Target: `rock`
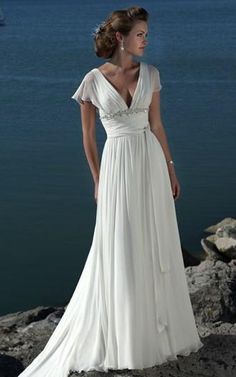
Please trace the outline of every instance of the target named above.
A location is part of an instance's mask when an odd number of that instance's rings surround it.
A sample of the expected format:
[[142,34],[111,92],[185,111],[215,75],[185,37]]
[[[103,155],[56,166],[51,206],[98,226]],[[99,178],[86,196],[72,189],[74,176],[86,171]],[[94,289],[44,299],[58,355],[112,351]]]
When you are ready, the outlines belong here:
[[211,235],[204,239],[201,239],[201,244],[203,248],[206,253],[206,258],[204,259],[213,260],[221,260],[227,263],[232,259],[229,258],[223,254],[217,249],[216,244],[216,239],[217,239],[215,235]]
[[52,333],[56,327],[64,311],[64,307],[43,307],[41,306],[34,309],[23,312],[18,312],[0,317],[0,352],[4,352],[22,362],[24,366],[28,365],[37,355],[43,349]]
[[39,321],[46,318],[49,314],[55,311],[55,307],[44,307],[40,306],[33,309],[24,312],[20,311],[12,314],[8,314],[0,317],[0,326],[4,325],[8,327],[15,326],[16,326],[16,322],[18,326],[25,326],[33,322]]
[[217,321],[231,322],[234,323],[236,319],[236,266],[233,264],[228,264],[218,260],[204,260],[199,266],[188,267],[185,269],[188,282],[189,290],[193,308],[197,322],[200,324],[213,323]]
[[206,259],[216,260],[217,259],[221,260],[225,262],[228,262],[233,259],[236,259],[236,220],[232,218],[226,218],[220,222],[205,229],[206,232],[215,233],[201,240],[201,244],[203,248],[206,253]]
[[216,233],[219,228],[229,225],[236,227],[236,219],[229,217],[227,217],[218,223],[214,225],[212,225],[206,228],[205,231],[206,232],[212,233]]
[[54,309],[54,312],[50,313],[46,318],[47,321],[52,323],[53,324],[57,325],[58,324],[60,320],[63,315],[66,308],[66,306],[64,307],[62,307]]

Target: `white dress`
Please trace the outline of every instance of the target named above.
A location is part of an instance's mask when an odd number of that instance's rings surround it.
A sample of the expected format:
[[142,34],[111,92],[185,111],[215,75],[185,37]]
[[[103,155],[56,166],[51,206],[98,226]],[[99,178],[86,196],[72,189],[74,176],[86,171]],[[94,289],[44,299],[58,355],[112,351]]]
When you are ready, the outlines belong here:
[[74,292],[60,321],[43,350],[19,376],[24,377],[67,377],[70,371],[84,371],[95,370],[108,372],[108,369],[140,369],[160,364],[177,358],[177,354],[186,356],[193,352],[197,352],[203,345],[198,334],[191,304],[184,267],[174,202],[166,161],[161,145],[151,129],[148,120],[148,110],[153,92],[161,89],[159,70],[153,65],[141,62],[138,82],[130,107],[98,68],[94,68],[86,74],[72,98],[81,103],[85,100],[91,101],[96,107],[107,135],[100,163],[100,168],[96,220],[91,247],[83,270]]

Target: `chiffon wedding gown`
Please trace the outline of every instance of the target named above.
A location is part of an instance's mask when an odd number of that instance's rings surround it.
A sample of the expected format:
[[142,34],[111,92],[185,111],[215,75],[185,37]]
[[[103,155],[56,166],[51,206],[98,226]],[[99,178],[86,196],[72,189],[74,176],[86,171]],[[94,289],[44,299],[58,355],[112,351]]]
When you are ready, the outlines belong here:
[[192,352],[197,352],[203,345],[198,334],[191,304],[184,267],[174,202],[166,161],[161,145],[151,129],[148,119],[148,110],[153,92],[161,89],[159,70],[153,65],[141,62],[137,86],[129,108],[119,93],[98,68],[94,68],[85,75],[80,85],[71,98],[82,104],[84,100],[91,101],[96,107],[107,135],[100,163],[100,173],[95,227],[90,250],[83,270],[74,292],[60,321],[43,350],[19,376],[24,377],[67,377],[70,371],[85,371],[94,370],[108,372],[108,369],[141,369],[177,359],[177,355],[188,355]]

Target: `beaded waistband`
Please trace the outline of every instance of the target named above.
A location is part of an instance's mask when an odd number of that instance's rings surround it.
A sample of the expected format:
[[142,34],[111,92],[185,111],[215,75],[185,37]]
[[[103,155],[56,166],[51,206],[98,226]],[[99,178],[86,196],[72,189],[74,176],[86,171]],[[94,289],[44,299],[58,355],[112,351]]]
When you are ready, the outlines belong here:
[[135,113],[144,112],[148,112],[149,108],[135,108],[131,109],[129,108],[127,109],[118,111],[114,113],[107,113],[101,116],[99,116],[101,120],[102,119],[108,119],[106,120],[112,119],[117,116],[127,115],[128,116]]

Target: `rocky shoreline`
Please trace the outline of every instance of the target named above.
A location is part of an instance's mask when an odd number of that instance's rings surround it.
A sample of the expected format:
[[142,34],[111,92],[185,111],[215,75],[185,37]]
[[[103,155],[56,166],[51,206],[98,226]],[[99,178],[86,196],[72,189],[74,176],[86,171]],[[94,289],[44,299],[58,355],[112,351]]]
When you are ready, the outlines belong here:
[[[171,361],[160,366],[145,369],[145,376],[200,377],[236,377],[236,219],[226,218],[223,221],[206,229],[211,235],[201,240],[203,252],[199,261],[183,252],[187,280],[194,313],[199,334],[204,345],[197,353],[193,352],[187,357],[178,355],[178,360]],[[0,377],[16,377],[41,351],[62,317],[66,307],[44,307],[40,306],[31,310],[12,313],[0,317]],[[144,375],[143,371],[134,371],[124,370],[119,372],[115,371],[104,375]],[[98,375],[102,372],[83,372],[82,375]],[[80,375],[76,373],[72,373],[70,377]],[[186,265],[186,261],[191,262],[192,265]]]

